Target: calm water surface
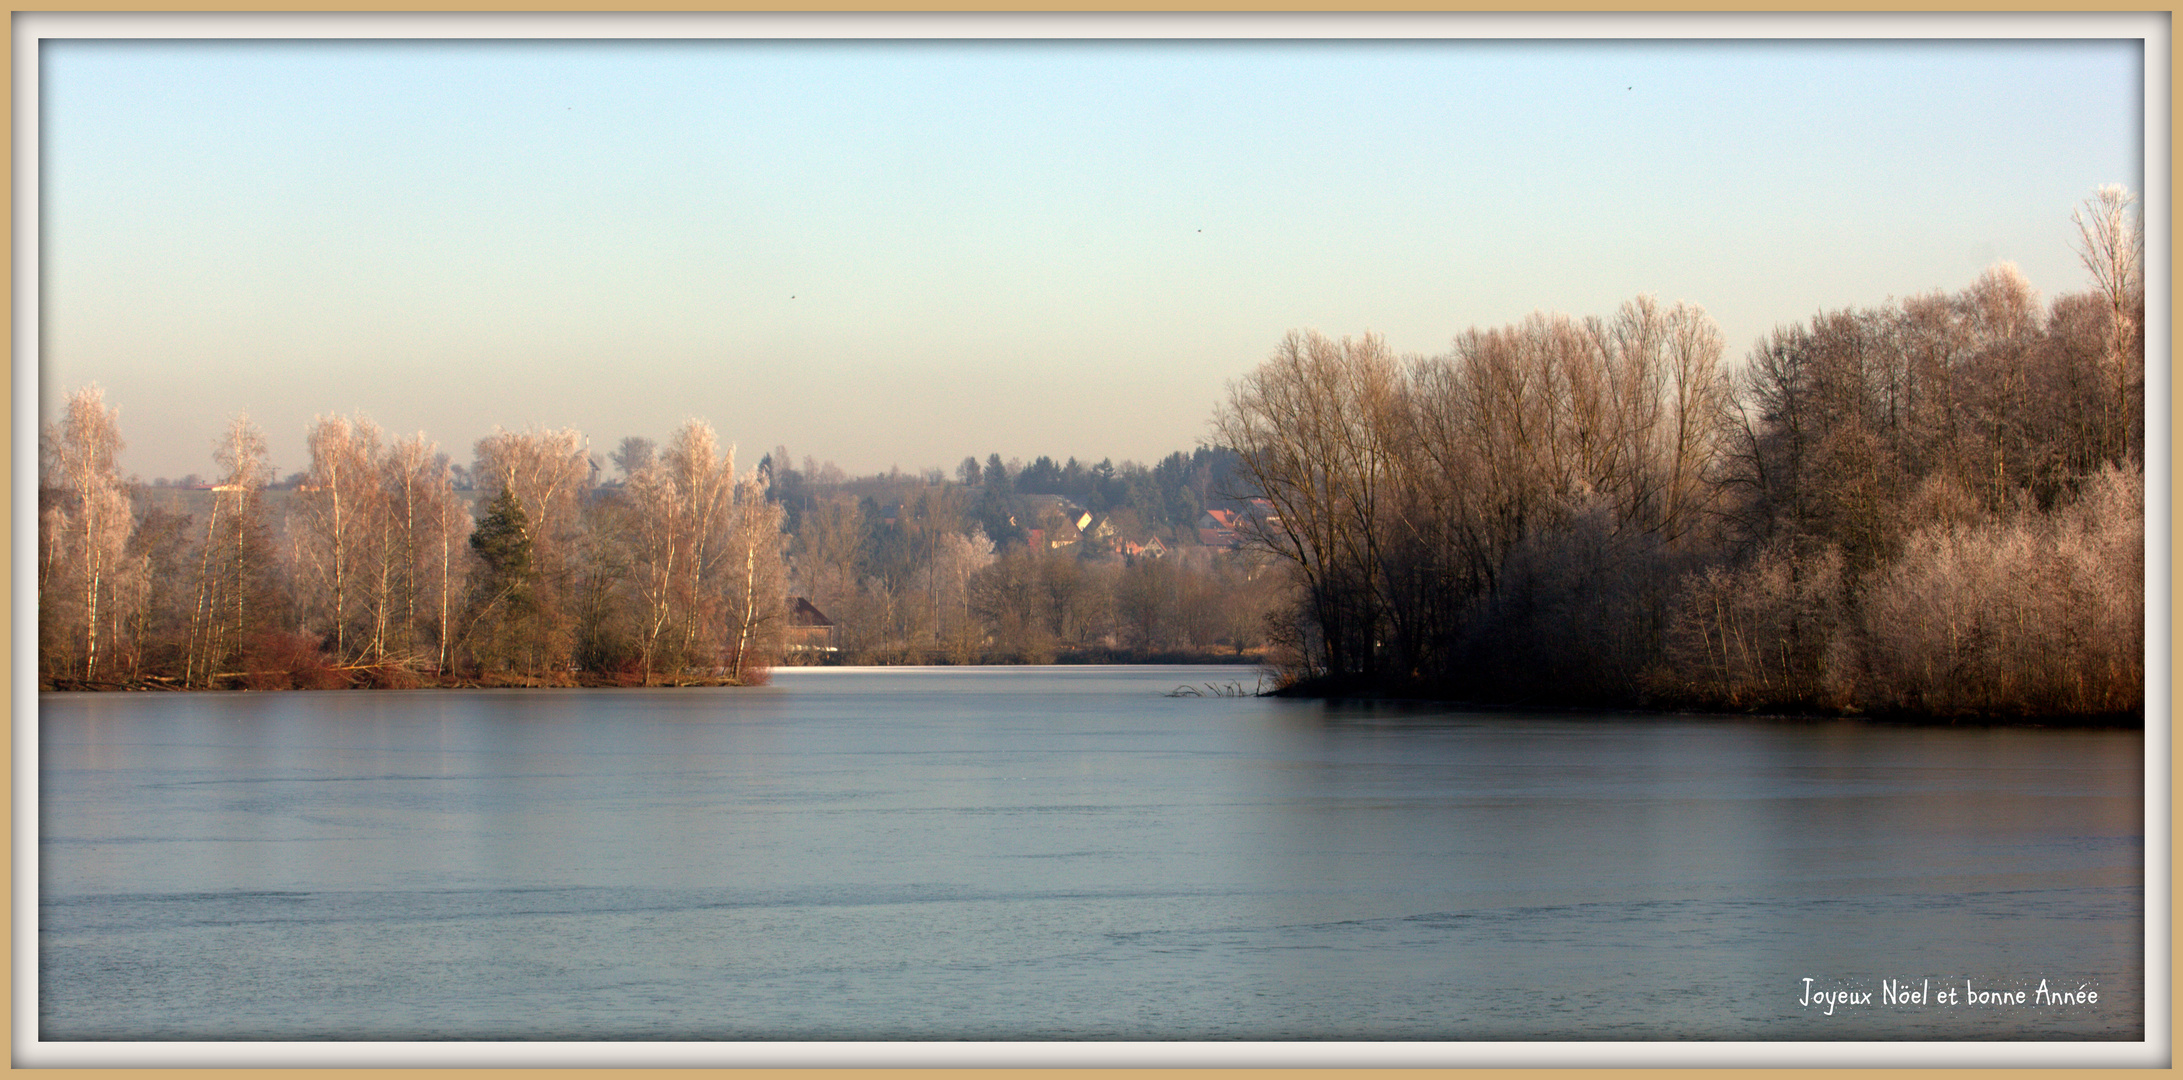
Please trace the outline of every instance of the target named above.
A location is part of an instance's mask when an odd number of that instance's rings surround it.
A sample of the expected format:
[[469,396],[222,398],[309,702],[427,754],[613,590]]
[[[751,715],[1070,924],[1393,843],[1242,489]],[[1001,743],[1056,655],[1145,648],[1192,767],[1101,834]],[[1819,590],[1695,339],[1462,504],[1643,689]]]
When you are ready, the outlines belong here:
[[[1551,1039],[2143,1039],[2143,739],[2141,733],[1917,728],[1647,716],[1519,715],[1162,695],[1179,684],[1231,681],[1238,668],[784,670],[767,689],[48,695],[41,697],[39,1007],[44,1040],[303,1039]],[[1971,989],[2096,991],[2097,1002],[1962,1001]],[[1925,1003],[1885,1003],[1886,980],[1933,989]]]

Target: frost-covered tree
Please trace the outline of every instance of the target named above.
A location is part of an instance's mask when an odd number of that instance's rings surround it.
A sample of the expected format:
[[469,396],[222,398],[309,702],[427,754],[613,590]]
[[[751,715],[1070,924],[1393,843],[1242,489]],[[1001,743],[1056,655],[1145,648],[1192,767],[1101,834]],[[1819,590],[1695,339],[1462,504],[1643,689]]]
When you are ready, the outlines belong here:
[[118,424],[118,408],[106,406],[103,389],[93,383],[68,395],[61,418],[48,424],[42,437],[40,622],[42,662],[48,676],[96,680],[122,622],[114,595],[134,589],[143,561],[129,558],[128,546],[134,522],[128,491],[118,472],[116,458],[123,446]]

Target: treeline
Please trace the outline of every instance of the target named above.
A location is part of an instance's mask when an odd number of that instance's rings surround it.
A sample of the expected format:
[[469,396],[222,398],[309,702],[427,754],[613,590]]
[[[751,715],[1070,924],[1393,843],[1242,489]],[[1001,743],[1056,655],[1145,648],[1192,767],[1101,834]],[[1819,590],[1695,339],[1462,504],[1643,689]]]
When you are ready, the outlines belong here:
[[[119,475],[120,418],[93,386],[76,392],[43,436],[38,560],[41,684],[50,687],[161,685],[191,688],[753,682],[778,663],[939,663],[1178,659],[1255,655],[1285,584],[1263,557],[1199,544],[1199,519],[1237,507],[1234,453],[1216,447],[1172,455],[1153,466],[966,459],[954,480],[937,471],[852,478],[777,450],[741,475],[707,424],[692,420],[664,444],[630,436],[600,462],[577,431],[494,432],[460,465],[422,434],[392,440],[363,417],[319,417],[308,430],[309,467],[275,485],[261,430],[237,416],[214,448],[215,478],[143,485]],[[821,618],[800,620],[790,598],[802,597]]]
[[1732,371],[1716,327],[1699,309],[1638,298],[1609,319],[1537,315],[1516,326],[1464,332],[1444,355],[1398,359],[1380,342],[1295,333],[1233,390],[1214,426],[1277,512],[1252,538],[1291,569],[1297,599],[1278,626],[1289,675],[1301,689],[1427,693],[1482,701],[1683,705],[1744,710],[1844,710],[1931,715],[2116,715],[2143,709],[2143,244],[2129,195],[2107,187],[2076,215],[2094,288],[2044,306],[2012,266],[1995,267],[1963,291],[1838,312],[1776,330]]
[[766,499],[755,472],[739,475],[708,425],[693,420],[614,488],[600,488],[582,436],[574,431],[495,432],[475,445],[476,498],[455,490],[456,467],[422,434],[391,441],[363,418],[321,417],[308,429],[309,469],[270,511],[265,437],[246,417],[236,417],[214,450],[219,476],[195,513],[178,511],[170,495],[120,478],[118,414],[94,386],[75,392],[42,441],[38,568],[41,682],[50,688],[159,684],[189,688],[567,684],[761,680],[784,646],[787,619],[785,545],[780,508]]

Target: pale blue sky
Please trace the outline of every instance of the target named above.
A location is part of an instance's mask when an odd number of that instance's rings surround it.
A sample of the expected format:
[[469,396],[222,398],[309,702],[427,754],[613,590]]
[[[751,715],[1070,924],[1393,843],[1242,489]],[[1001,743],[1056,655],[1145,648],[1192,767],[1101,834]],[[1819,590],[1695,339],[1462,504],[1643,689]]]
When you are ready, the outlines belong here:
[[41,47],[43,398],[95,380],[122,409],[126,469],[148,478],[211,471],[210,440],[237,409],[263,424],[282,472],[304,467],[303,431],[314,413],[363,411],[393,433],[423,430],[462,460],[491,425],[578,427],[602,456],[626,434],[662,437],[689,415],[706,418],[752,462],[777,442],[856,471],[942,466],[985,454],[1150,460],[1197,443],[1226,384],[1258,363],[1289,328],[1382,333],[1401,352],[1439,352],[1465,327],[1507,323],[1538,309],[1602,315],[1638,292],[1703,305],[1722,325],[1735,361],[1767,330],[1823,310],[1967,284],[1989,263],[2012,259],[2047,298],[2083,288],[2069,213],[2100,183],[2143,188],[2140,48],[2135,41],[1793,42],[759,42],[79,41]]

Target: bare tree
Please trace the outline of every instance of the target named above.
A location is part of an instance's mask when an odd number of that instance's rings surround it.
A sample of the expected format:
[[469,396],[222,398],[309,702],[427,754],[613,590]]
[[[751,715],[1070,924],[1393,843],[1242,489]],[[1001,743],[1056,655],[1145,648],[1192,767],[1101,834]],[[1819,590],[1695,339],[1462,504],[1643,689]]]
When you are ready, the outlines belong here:
[[1057,646],[1052,634],[1042,574],[1046,558],[1021,545],[1005,548],[993,561],[973,575],[969,587],[971,607],[990,630],[999,658],[1025,663],[1051,663]]
[[760,682],[781,653],[787,617],[786,568],[782,508],[764,497],[764,486],[755,472],[736,483],[733,489],[733,525],[726,539],[728,569],[725,597],[729,614],[727,660],[729,678],[738,683]]
[[311,461],[307,482],[297,493],[299,549],[306,559],[304,570],[315,594],[305,601],[322,621],[336,665],[346,665],[379,647],[379,634],[361,637],[350,626],[367,607],[381,607],[378,591],[385,583],[366,574],[379,561],[385,506],[379,484],[380,430],[364,417],[318,416],[306,435]]
[[[377,461],[379,496],[382,506],[372,609],[373,640],[370,653],[406,670],[426,666],[443,670],[454,566],[453,549],[462,537],[452,534],[455,526],[467,524],[468,518],[454,494],[447,457],[421,432],[395,441]],[[436,655],[428,655],[420,643],[420,635],[430,629]]]
[[125,561],[133,520],[128,494],[115,461],[123,445],[118,426],[118,409],[105,405],[103,389],[93,383],[68,396],[61,420],[48,425],[44,433],[44,485],[58,494],[50,513],[42,515],[49,542],[47,588],[41,591],[41,622],[51,621],[64,655],[46,657],[47,670],[92,681],[100,671],[102,623],[115,620],[114,606],[105,603],[131,569]]
[[720,576],[728,533],[735,520],[736,485],[732,447],[723,454],[711,425],[693,418],[674,433],[659,461],[670,485],[676,522],[673,542],[681,554],[672,577],[671,589],[678,625],[678,650],[685,662],[719,657],[724,617]]
[[1732,388],[1722,364],[1723,338],[1717,326],[1700,309],[1679,304],[1669,314],[1666,379],[1672,399],[1656,442],[1663,495],[1659,531],[1672,542],[1694,530],[1710,522],[1721,488],[1719,470],[1728,435],[1728,398]]
[[1376,669],[1385,592],[1379,564],[1383,502],[1391,469],[1388,422],[1398,401],[1395,363],[1379,337],[1335,342],[1315,332],[1291,332],[1261,367],[1231,387],[1229,399],[1212,420],[1217,438],[1237,452],[1256,489],[1269,499],[1284,527],[1257,534],[1259,542],[1297,568],[1321,636],[1326,673],[1339,677],[1368,676]]
[[949,533],[938,540],[932,559],[922,570],[922,590],[935,598],[934,611],[939,646],[955,663],[975,662],[982,650],[983,628],[973,613],[969,584],[978,572],[991,563],[994,557],[992,544],[979,527],[973,526],[971,534]]
[[2142,313],[2144,302],[2142,214],[2138,213],[2136,196],[2120,185],[2105,185],[2071,217],[2079,231],[2078,255],[2092,276],[2095,289],[2108,313],[2109,334],[2105,359],[2110,390],[2104,428],[2108,459],[2119,464],[2140,441],[2129,420],[2133,396],[2142,396],[2143,362]]
[[683,505],[671,477],[653,461],[640,461],[628,475],[621,493],[629,512],[627,526],[631,555],[630,575],[638,604],[636,613],[640,678],[649,685],[657,665],[662,638],[675,615],[676,586],[682,580],[680,563],[689,557],[683,548]]
[[236,665],[245,658],[253,630],[262,628],[277,606],[268,577],[273,569],[273,553],[262,514],[262,492],[270,476],[265,435],[244,413],[236,415],[215,445],[213,457],[220,471],[206,525],[183,675],[184,685],[209,685],[219,667]]
[[465,551],[474,521],[453,490],[453,470],[445,453],[436,454],[427,484],[431,519],[431,544],[438,549],[432,570],[437,579],[436,600],[436,670],[443,675],[452,670],[454,634],[452,619],[454,598],[462,588],[455,575],[459,554]]

